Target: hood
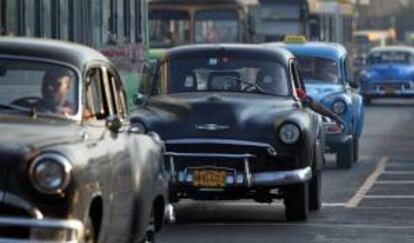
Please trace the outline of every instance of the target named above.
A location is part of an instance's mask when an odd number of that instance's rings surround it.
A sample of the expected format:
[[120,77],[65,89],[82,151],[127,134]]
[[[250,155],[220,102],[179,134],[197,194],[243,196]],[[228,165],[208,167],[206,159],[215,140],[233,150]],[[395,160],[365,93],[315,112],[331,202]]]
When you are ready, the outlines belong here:
[[308,95],[314,99],[314,100],[319,102],[328,96],[334,94],[339,93],[344,91],[344,89],[343,85],[337,84],[315,84],[311,83],[313,84],[306,84],[306,91]]
[[414,66],[409,64],[404,64],[392,63],[390,64],[380,64],[372,65],[368,67],[364,70],[363,75],[368,79],[372,81],[399,81],[414,80]]
[[270,143],[274,140],[274,133],[268,131],[274,131],[277,124],[282,122],[292,116],[294,110],[299,108],[297,104],[292,98],[284,98],[266,95],[227,93],[189,93],[185,94],[181,94],[160,96],[152,98],[149,107],[145,113],[136,113],[131,122],[143,122],[146,127],[159,133],[164,140],[183,138],[211,138],[234,139]]
[[74,124],[62,123],[46,123],[22,121],[6,121],[2,120],[0,123],[0,132],[3,136],[0,136],[0,152],[13,151],[19,151],[29,147],[32,150],[39,150],[49,146],[58,145],[77,141],[81,138],[80,133],[80,127]]

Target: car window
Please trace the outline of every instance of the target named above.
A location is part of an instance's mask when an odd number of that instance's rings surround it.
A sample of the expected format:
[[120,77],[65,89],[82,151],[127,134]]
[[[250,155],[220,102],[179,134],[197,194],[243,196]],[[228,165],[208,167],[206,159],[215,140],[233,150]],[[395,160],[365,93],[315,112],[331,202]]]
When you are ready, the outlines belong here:
[[275,61],[244,59],[245,58],[222,57],[212,57],[210,58],[205,58],[183,59],[173,60],[162,65],[159,72],[159,77],[160,83],[159,88],[162,93],[204,92],[212,91],[219,92],[263,93],[267,94],[285,96],[289,95],[290,89],[288,74],[288,70],[281,64]]
[[406,64],[414,63],[414,55],[408,52],[400,51],[375,51],[369,55],[367,62],[367,64],[371,64],[401,63],[408,63]]
[[335,84],[340,82],[339,62],[335,60],[327,58],[314,57],[310,56],[306,56],[296,55],[297,59],[299,63],[305,83],[330,83]]
[[107,91],[104,90],[108,88],[104,81],[104,76],[102,68],[93,68],[88,72],[87,79],[87,83],[86,92],[87,96],[86,109],[88,109],[97,120],[104,119],[113,113],[113,109],[108,99],[109,96]]
[[0,103],[4,105],[13,105],[36,110],[36,112],[46,114],[60,115],[68,117],[75,115],[78,110],[78,78],[76,72],[70,68],[64,66],[43,62],[38,62],[34,61],[0,58]]
[[109,85],[111,97],[114,113],[122,117],[126,116],[126,103],[123,91],[121,85],[120,86],[121,81],[119,78],[119,76],[114,73],[113,70],[109,69],[105,69]]

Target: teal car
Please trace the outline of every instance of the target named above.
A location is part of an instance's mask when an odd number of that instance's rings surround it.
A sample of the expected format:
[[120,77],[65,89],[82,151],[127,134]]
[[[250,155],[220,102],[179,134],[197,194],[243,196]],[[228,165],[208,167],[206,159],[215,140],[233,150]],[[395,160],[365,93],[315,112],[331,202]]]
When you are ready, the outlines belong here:
[[357,90],[358,84],[352,81],[352,76],[349,68],[348,55],[347,51],[342,45],[333,43],[307,42],[301,42],[297,43],[277,43],[267,44],[267,47],[283,47],[293,53],[298,60],[302,75],[305,83],[307,95],[341,117],[344,122],[344,127],[341,128],[325,117],[326,143],[327,153],[331,153],[336,154],[338,168],[350,168],[354,162],[358,161],[359,151],[359,141],[363,130],[364,120],[364,112],[363,99]]

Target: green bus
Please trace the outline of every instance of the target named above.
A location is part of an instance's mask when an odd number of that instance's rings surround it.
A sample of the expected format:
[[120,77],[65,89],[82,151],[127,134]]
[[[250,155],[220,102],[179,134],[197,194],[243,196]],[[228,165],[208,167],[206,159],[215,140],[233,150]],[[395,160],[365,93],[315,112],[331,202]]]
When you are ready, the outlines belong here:
[[121,73],[127,92],[129,107],[133,107],[133,99],[139,88],[141,77],[140,71],[143,63],[148,58],[149,52],[148,19],[148,5],[146,0],[0,0],[0,35],[7,36],[19,36],[56,39],[84,44],[99,50],[115,63]]

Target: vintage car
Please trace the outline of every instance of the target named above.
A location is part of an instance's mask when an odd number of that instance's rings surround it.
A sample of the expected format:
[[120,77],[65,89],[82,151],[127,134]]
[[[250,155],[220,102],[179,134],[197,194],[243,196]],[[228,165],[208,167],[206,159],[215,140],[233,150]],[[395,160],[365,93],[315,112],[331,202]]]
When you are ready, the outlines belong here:
[[45,242],[152,242],[155,230],[161,227],[168,198],[169,177],[164,165],[164,145],[156,133],[148,133],[124,121],[128,116],[123,87],[119,76],[113,65],[101,54],[84,46],[55,41],[6,37],[0,39],[0,130],[2,135],[0,141],[0,242],[11,242],[15,240]]
[[352,80],[352,75],[350,71],[347,52],[342,45],[334,43],[324,43],[300,41],[290,41],[287,39],[285,43],[280,43],[266,44],[267,47],[273,47],[277,48],[282,47],[290,51],[298,60],[308,95],[325,107],[340,116],[344,124],[343,128],[325,118],[326,140],[326,152],[337,154],[337,168],[350,168],[354,162],[358,160],[359,148],[359,140],[362,133],[364,121],[364,110],[362,96],[357,92],[358,84]]
[[414,98],[414,48],[401,46],[389,46],[387,47],[379,47],[371,50],[368,56],[366,66],[362,71],[360,75],[361,88],[361,92],[367,105],[371,104],[372,99],[379,98],[391,98],[395,97],[404,98]]
[[132,116],[131,122],[148,131],[156,131],[167,144],[166,167],[171,176],[171,201],[176,202],[184,198],[207,200],[254,199],[258,202],[267,203],[275,199],[284,199],[287,220],[306,220],[309,210],[318,210],[321,205],[320,197],[321,170],[323,166],[324,131],[320,116],[306,108],[296,94],[296,89],[303,88],[294,57],[288,51],[281,49],[269,49],[252,45],[201,45],[180,47],[169,50],[164,58],[160,60],[153,78],[153,85],[148,94],[141,94],[138,101],[141,105]]

